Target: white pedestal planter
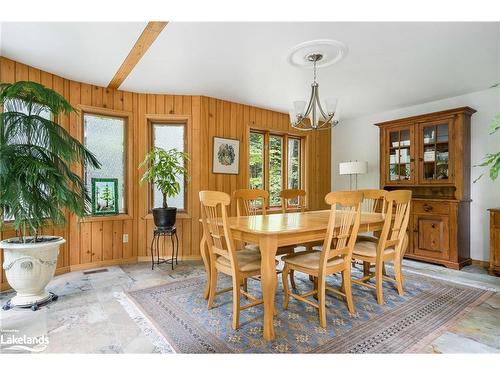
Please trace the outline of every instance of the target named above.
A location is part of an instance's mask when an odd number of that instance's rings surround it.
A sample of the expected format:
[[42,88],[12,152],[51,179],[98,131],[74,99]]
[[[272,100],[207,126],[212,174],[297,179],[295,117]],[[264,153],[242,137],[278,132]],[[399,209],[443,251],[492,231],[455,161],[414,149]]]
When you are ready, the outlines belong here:
[[3,308],[6,309],[17,306],[24,307],[30,307],[35,311],[41,303],[57,299],[55,295],[46,291],[45,288],[54,276],[60,246],[66,242],[64,238],[51,236],[42,236],[42,238],[52,238],[52,240],[43,242],[33,243],[21,243],[9,242],[15,239],[5,240],[0,242],[0,247],[4,252],[4,259],[3,268],[5,271],[8,283],[17,293]]

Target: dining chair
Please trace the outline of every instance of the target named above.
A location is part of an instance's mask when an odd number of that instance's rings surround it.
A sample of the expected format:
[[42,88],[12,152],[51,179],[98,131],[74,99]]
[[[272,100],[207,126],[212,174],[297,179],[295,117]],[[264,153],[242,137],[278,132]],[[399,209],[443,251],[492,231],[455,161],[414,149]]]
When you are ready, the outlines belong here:
[[[261,275],[261,259],[259,253],[248,249],[242,249],[237,251],[228,222],[227,208],[231,200],[230,196],[224,192],[212,191],[201,191],[199,195],[201,204],[201,217],[208,244],[210,261],[210,286],[208,302],[208,309],[212,309],[216,294],[223,293],[232,290],[233,298],[233,306],[232,329],[239,329],[239,321],[240,311],[263,303],[262,299],[257,298],[240,287],[249,277]],[[217,291],[217,281],[218,271],[232,277],[232,288],[228,288]],[[243,306],[240,302],[241,295],[253,301]]]
[[[304,212],[306,207],[305,200],[306,194],[306,190],[296,189],[283,189],[280,193],[282,213],[291,212]],[[293,203],[290,202],[293,201]]]
[[[252,216],[261,214],[266,216],[267,212],[267,207],[269,194],[267,191],[259,189],[238,189],[233,192],[233,198],[235,199],[237,210],[237,216]],[[287,246],[278,248],[276,255],[279,256],[287,254],[295,253],[295,246]],[[244,247],[261,253],[257,244],[246,244]],[[295,279],[292,272],[291,279],[293,288],[296,288]]]
[[[399,294],[403,296],[403,281],[401,267],[404,254],[408,245],[408,236],[406,232],[408,227],[412,192],[408,190],[396,190],[387,193],[385,197],[385,218],[383,227],[379,238],[367,236],[362,239],[357,241],[353,250],[353,259],[362,261],[365,266],[375,265],[375,272],[369,272],[359,279],[353,279],[353,283],[376,289],[377,304],[383,304],[383,281],[390,281],[395,282]],[[384,266],[385,262],[392,262],[394,266],[394,278],[387,276],[384,271]],[[375,276],[375,285],[367,282]]]
[[374,212],[384,213],[385,207],[385,197],[388,191],[379,189],[365,189],[361,190],[357,190],[363,193],[363,199],[361,207],[361,212],[365,212],[376,213]]
[[233,192],[233,198],[236,200],[237,216],[251,216],[259,214],[265,215],[267,211],[269,193],[267,191],[259,189],[238,189]]
[[[385,209],[385,196],[387,192],[386,190],[376,189],[363,189],[361,190],[357,190],[363,193],[363,199],[361,207],[361,212],[372,213],[384,213]],[[367,232],[363,233],[359,233],[357,241],[366,240],[371,240],[380,236],[379,232]],[[365,276],[369,274],[370,270],[369,264],[367,265],[362,262],[353,259],[352,265],[356,266],[356,264],[363,264],[363,271]],[[385,274],[385,267],[384,272]]]
[[[325,200],[327,204],[331,206],[326,236],[320,251],[308,251],[286,256],[283,259],[285,263],[282,276],[284,291],[284,309],[288,309],[289,299],[291,297],[308,304],[319,310],[320,327],[326,328],[326,308],[325,304],[326,290],[333,292],[345,298],[349,312],[354,313],[355,309],[352,296],[351,283],[351,258],[360,223],[360,210],[363,194],[356,191],[348,192],[332,192],[326,195]],[[291,293],[288,286],[288,275],[291,269],[314,277],[315,282],[313,290],[302,294]],[[336,273],[342,273],[342,288],[338,290],[326,285],[326,276]],[[311,296],[317,296],[317,302],[307,299]]]

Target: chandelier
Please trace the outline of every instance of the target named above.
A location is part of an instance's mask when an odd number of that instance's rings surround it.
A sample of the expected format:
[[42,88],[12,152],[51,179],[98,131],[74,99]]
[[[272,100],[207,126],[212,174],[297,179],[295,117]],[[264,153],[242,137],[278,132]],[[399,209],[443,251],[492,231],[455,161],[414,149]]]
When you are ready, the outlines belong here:
[[334,119],[338,100],[335,98],[325,100],[324,105],[322,105],[319,97],[319,85],[317,82],[317,63],[323,59],[323,54],[319,53],[310,53],[304,58],[308,61],[313,63],[313,82],[311,85],[311,92],[309,102],[303,101],[297,101],[293,102],[293,108],[290,112],[290,119],[292,127],[303,131],[328,129],[332,128],[338,124],[338,119]]

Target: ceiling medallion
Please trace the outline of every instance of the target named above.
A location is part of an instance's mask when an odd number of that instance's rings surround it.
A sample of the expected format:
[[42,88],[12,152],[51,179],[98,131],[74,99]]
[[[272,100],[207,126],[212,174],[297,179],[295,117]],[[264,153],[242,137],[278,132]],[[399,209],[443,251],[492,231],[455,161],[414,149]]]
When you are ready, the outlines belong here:
[[312,65],[313,69],[313,81],[311,85],[311,91],[308,102],[301,100],[293,102],[293,107],[290,111],[290,119],[292,127],[301,130],[319,130],[332,128],[338,124],[338,116],[334,119],[336,113],[338,100],[335,98],[327,98],[322,105],[319,96],[319,84],[317,81],[317,71],[318,67],[324,67],[335,63],[341,60],[346,55],[348,50],[346,45],[341,42],[333,40],[317,40],[303,43],[302,43],[293,48],[288,57],[288,62],[292,65],[298,67],[308,67]]

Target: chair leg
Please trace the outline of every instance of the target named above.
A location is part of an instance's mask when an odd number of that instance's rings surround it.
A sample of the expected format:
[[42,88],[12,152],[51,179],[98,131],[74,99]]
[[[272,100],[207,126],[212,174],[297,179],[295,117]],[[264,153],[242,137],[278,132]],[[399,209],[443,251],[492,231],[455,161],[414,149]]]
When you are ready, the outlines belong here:
[[232,328],[235,330],[239,329],[240,307],[240,298],[241,292],[240,290],[241,280],[235,280],[235,278],[233,278],[233,313]]
[[[247,292],[248,292],[248,280],[246,277],[244,280],[243,278],[242,286],[244,291]],[[248,297],[246,296],[243,297],[246,299],[248,299]]]
[[211,265],[210,278],[208,304],[208,309],[212,309],[216,293],[217,283],[217,270],[212,266]]
[[383,261],[381,260],[376,262],[376,269],[375,273],[376,283],[376,289],[377,303],[381,305],[385,304],[384,303],[383,298]]
[[319,315],[320,325],[322,328],[326,328],[326,308],[325,304],[326,290],[326,284],[325,277],[324,275],[320,275],[317,280],[318,280],[318,293]]
[[283,308],[285,311],[288,307],[289,301],[289,296],[288,277],[289,269],[287,265],[285,263],[285,265],[282,272],[282,281],[284,293],[284,297]]
[[290,270],[290,279],[291,287],[294,289],[296,289],[296,285],[294,277],[294,270]]
[[404,295],[403,282],[401,266],[401,261],[395,258],[394,263],[394,271],[397,289],[400,296]]
[[363,262],[363,276],[368,276],[370,273],[370,262],[364,261]]
[[349,267],[342,272],[342,276],[344,287],[344,291],[349,312],[354,314],[355,310],[355,307],[353,301],[352,290],[351,271]]

